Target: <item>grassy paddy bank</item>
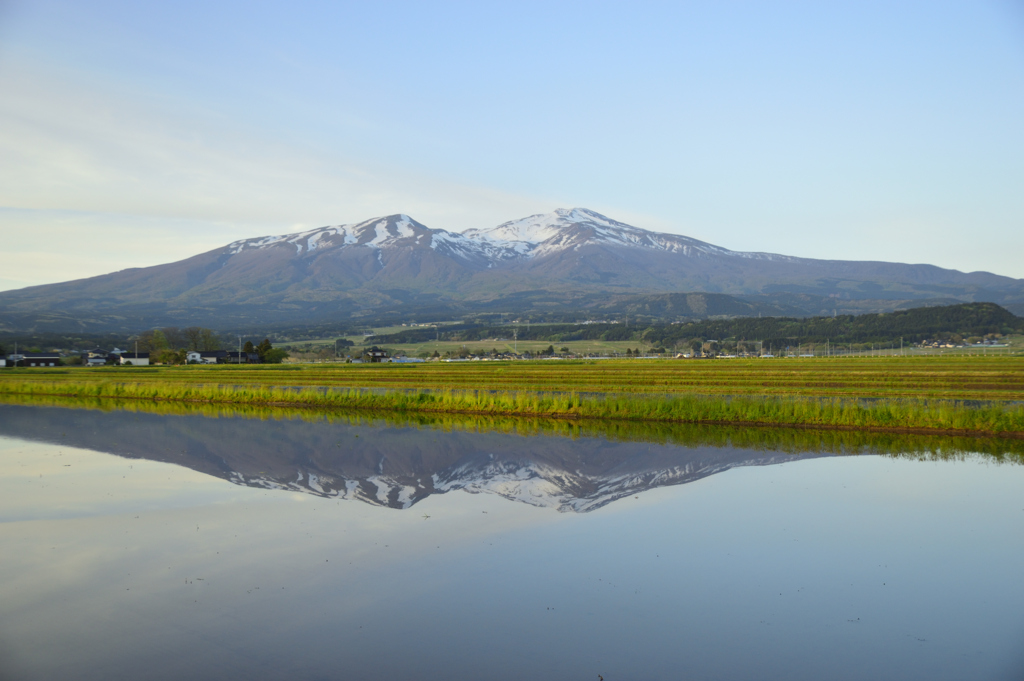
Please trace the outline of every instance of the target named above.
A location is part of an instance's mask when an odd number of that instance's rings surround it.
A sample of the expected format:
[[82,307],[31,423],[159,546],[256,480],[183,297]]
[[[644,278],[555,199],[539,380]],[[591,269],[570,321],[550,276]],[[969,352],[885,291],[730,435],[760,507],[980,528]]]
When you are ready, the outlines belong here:
[[[1024,400],[1024,360],[1013,358],[875,358],[869,359],[671,361],[639,360],[588,362],[442,363],[407,365],[216,366],[8,371],[0,377],[0,394],[49,396],[314,409],[343,409],[382,413],[435,413],[593,421],[716,424],[905,432],[980,434],[1024,438],[1024,406],[1012,402]],[[965,406],[961,400],[985,400],[984,406]],[[360,388],[394,388],[399,390],[368,392]],[[579,395],[588,392],[605,393],[598,398]]]
[[208,418],[271,420],[300,420],[311,424],[334,423],[357,426],[409,428],[447,432],[497,432],[528,437],[600,438],[607,440],[693,447],[723,447],[752,448],[789,454],[824,453],[837,455],[878,454],[927,460],[963,459],[975,455],[982,455],[991,461],[1024,464],[1024,439],[985,437],[974,435],[911,434],[900,432],[777,427],[761,428],[702,423],[683,423],[596,419],[580,420],[517,416],[497,416],[448,413],[347,410],[343,409],[162,401],[135,399],[65,397],[54,395],[0,395],[0,405],[36,406],[176,416],[197,416]]

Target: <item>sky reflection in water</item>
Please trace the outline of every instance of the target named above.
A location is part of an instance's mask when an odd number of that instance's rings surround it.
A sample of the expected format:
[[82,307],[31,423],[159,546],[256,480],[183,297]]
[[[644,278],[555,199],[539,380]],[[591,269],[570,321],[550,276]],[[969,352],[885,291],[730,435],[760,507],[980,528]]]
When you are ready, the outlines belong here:
[[1023,672],[1024,588],[1016,577],[1024,566],[1024,467],[986,457],[927,461],[879,456],[825,456],[757,448],[742,435],[743,446],[649,441],[370,425],[356,422],[217,418],[6,405],[0,413],[0,679],[114,678],[306,678],[529,679],[825,678],[1016,679]]

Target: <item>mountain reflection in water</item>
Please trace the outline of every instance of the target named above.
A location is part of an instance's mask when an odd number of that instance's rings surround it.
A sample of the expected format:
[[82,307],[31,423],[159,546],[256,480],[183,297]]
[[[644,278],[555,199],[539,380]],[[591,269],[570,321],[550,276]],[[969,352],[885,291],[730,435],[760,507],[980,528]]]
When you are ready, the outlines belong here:
[[173,463],[244,486],[296,491],[332,498],[350,499],[403,510],[431,495],[456,490],[495,494],[508,499],[567,512],[587,512],[648,489],[691,482],[735,467],[768,465],[824,456],[870,453],[929,458],[962,457],[973,451],[999,461],[1024,462],[1024,443],[1008,440],[912,436],[832,431],[625,423],[588,423],[583,425],[558,421],[419,416],[370,419],[365,414],[321,413],[308,411],[218,410],[135,402],[115,404],[49,400],[50,404],[0,404],[0,435],[90,449],[126,457]]

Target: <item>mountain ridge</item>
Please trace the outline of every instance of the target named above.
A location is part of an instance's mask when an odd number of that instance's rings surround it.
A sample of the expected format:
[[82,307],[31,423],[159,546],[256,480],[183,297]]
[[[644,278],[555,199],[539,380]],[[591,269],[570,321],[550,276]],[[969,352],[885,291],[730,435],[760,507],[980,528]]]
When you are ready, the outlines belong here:
[[[500,309],[512,313],[582,309],[580,299],[691,292],[749,298],[782,295],[797,301],[782,314],[819,314],[826,310],[882,311],[935,301],[993,302],[1024,315],[1024,281],[985,272],[966,273],[931,266],[873,261],[818,260],[771,253],[733,251],[682,235],[654,232],[622,223],[585,208],[571,208],[509,221],[493,228],[456,231],[428,227],[403,213],[348,224],[327,226],[295,233],[242,239],[180,261],[144,268],[133,268],[86,279],[0,292],[0,327],[30,326],[34,318],[66,316],[68,321],[116,317],[148,324],[220,323],[220,327],[330,319],[349,319],[390,312],[399,315]],[[807,296],[803,308],[797,296]]]
[[[777,464],[829,455],[815,452],[773,451],[757,445],[687,446],[655,441],[607,438],[595,435],[566,438],[484,430],[385,425],[297,419],[252,419],[233,415],[213,419],[200,415],[166,416],[135,411],[129,420],[119,411],[55,410],[48,407],[0,404],[0,435],[105,452],[130,459],[170,462],[248,488],[297,492],[331,499],[343,499],[405,511],[431,495],[460,491],[491,494],[513,501],[566,513],[588,513],[618,500],[657,488],[685,484],[738,467]],[[434,437],[443,428],[443,437]]]

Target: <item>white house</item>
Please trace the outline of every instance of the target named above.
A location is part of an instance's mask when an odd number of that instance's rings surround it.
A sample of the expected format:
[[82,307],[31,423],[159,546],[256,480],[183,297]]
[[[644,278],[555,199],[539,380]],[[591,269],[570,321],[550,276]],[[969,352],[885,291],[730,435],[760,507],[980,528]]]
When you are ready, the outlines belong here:
[[150,353],[136,353],[122,352],[119,357],[119,362],[122,365],[147,366],[150,364]]
[[187,363],[215,364],[226,362],[228,355],[227,351],[217,350],[215,351],[190,351],[186,353]]

